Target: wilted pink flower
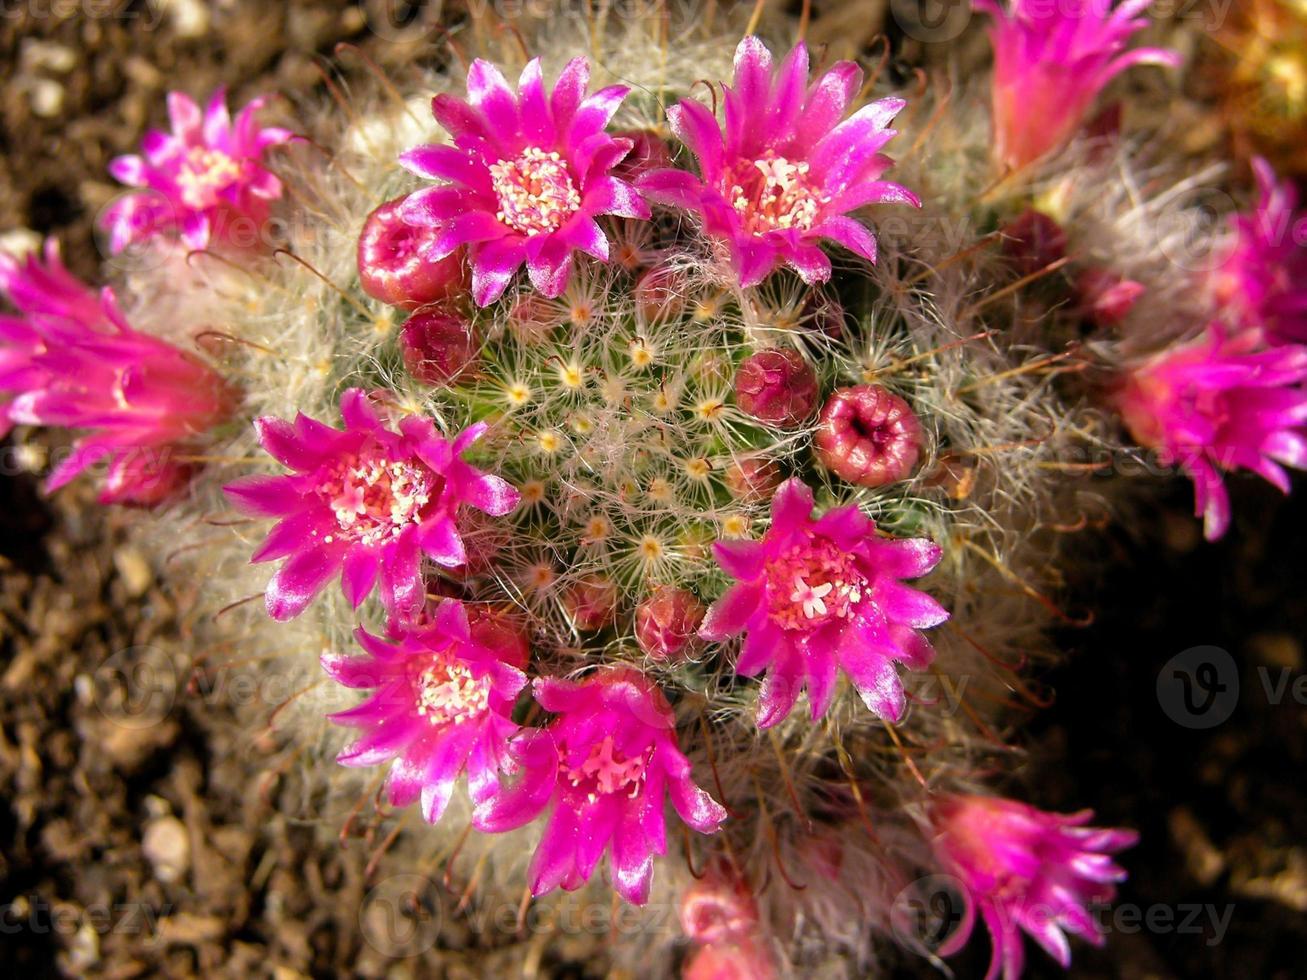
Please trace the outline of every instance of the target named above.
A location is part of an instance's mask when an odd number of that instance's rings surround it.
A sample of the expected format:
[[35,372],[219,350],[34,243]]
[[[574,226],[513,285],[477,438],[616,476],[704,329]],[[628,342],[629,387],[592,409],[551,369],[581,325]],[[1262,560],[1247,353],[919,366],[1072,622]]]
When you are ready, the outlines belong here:
[[357,262],[361,287],[369,295],[388,304],[411,310],[466,293],[468,276],[462,249],[441,256],[435,253],[438,231],[429,227],[413,225],[403,220],[400,211],[404,198],[384,202],[369,214],[360,233],[357,249]]
[[937,834],[933,844],[942,861],[961,881],[966,905],[963,923],[938,952],[945,957],[957,951],[970,937],[978,910],[990,934],[994,953],[985,979],[1017,980],[1024,966],[1024,951],[1019,929],[1032,936],[1064,969],[1070,965],[1070,948],[1064,933],[1072,933],[1100,946],[1104,940],[1088,909],[1092,905],[1109,901],[1126,874],[1109,856],[1135,844],[1138,835],[1132,830],[1087,827],[1094,814],[1089,809],[1072,815],[1045,812],[1015,801],[993,796],[945,796],[932,808],[931,815]]
[[53,471],[46,486],[53,492],[93,465],[107,463],[100,498],[101,502],[152,505],[172,496],[184,485],[195,467],[173,458],[230,416],[237,398],[220,376],[193,356],[153,336],[135,331],[124,319],[109,289],[97,293],[73,277],[61,262],[57,244],[52,238],[45,245],[44,263],[34,255],[21,261],[0,253],[0,288],[24,315],[0,317],[0,436],[17,423],[90,430],[76,440],[72,454]]
[[917,631],[944,623],[949,613],[933,598],[899,581],[924,575],[940,561],[941,549],[926,539],[895,540],[877,537],[874,524],[854,504],[835,508],[813,521],[813,492],[799,479],[786,480],[773,500],[771,525],[762,540],[718,541],[713,549],[720,566],[738,581],[709,610],[699,635],[713,642],[744,632],[746,636],[735,671],[748,678],[768,670],[759,695],[758,727],[769,728],[788,716],[802,688],[807,687],[812,719],[824,715],[833,699],[838,667],[848,676],[870,711],[896,722],[905,708],[905,694],[894,662],[916,669],[926,668],[935,654],[928,640]]
[[549,298],[560,296],[568,285],[575,249],[607,262],[609,243],[594,217],[609,214],[648,219],[648,206],[628,184],[609,173],[630,152],[632,141],[612,137],[603,130],[628,92],[627,86],[611,86],[586,97],[590,70],[585,58],[576,58],[564,68],[551,93],[544,86],[539,58],[531,61],[522,72],[516,96],[496,66],[480,59],[473,62],[467,77],[469,103],[442,93],[432,100],[435,119],[453,136],[454,145],[423,145],[401,154],[400,164],[417,175],[444,183],[412,193],[401,210],[407,221],[439,228],[435,255],[447,255],[463,244],[469,245],[475,301],[484,307],[498,298],[524,262],[534,287]]
[[1247,468],[1288,494],[1291,480],[1279,464],[1300,469],[1307,468],[1307,387],[1307,346],[1290,345],[1268,350],[1250,348],[1246,338],[1230,338],[1218,322],[1201,339],[1161,353],[1126,373],[1116,401],[1126,425],[1141,445],[1157,450],[1163,465],[1179,465],[1195,483],[1197,515],[1204,517],[1206,537],[1211,541],[1223,536],[1230,522],[1230,503],[1221,472]]
[[1231,240],[1228,252],[1214,276],[1214,289],[1219,306],[1230,312],[1232,322],[1239,327],[1260,328],[1271,344],[1307,343],[1307,212],[1297,211],[1298,195],[1292,180],[1278,181],[1270,163],[1258,157],[1253,165],[1261,197],[1254,213],[1235,215],[1231,220]]
[[636,607],[635,634],[640,648],[654,660],[673,661],[695,653],[701,644],[696,634],[703,620],[705,608],[696,596],[688,590],[667,585],[660,585]]
[[354,636],[366,655],[327,654],[320,659],[324,669],[336,682],[354,689],[375,689],[367,699],[354,707],[329,716],[334,723],[363,729],[362,734],[336,757],[340,764],[357,768],[391,762],[386,786],[391,805],[402,808],[420,798],[423,817],[433,825],[443,814],[458,776],[466,769],[470,797],[475,805],[489,799],[496,789],[508,739],[519,730],[511,718],[514,701],[526,682],[516,646],[501,647],[485,644],[486,633],[473,631],[463,604],[450,598],[440,602],[429,624],[404,628],[395,644],[389,643],[359,628]]
[[479,353],[479,344],[472,323],[460,313],[437,310],[424,310],[413,314],[404,323],[400,337],[401,354],[406,368],[413,377],[427,384],[436,386],[456,383],[468,374]]
[[552,803],[552,812],[527,874],[533,895],[540,896],[560,886],[571,892],[588,881],[606,848],[610,854],[610,878],[616,892],[632,904],[643,904],[648,898],[655,854],[666,854],[665,795],[685,823],[704,834],[716,832],[727,811],[692,781],[689,761],[678,749],[674,714],[661,692],[635,669],[620,667],[600,670],[579,683],[553,678],[539,678],[533,683],[537,702],[558,716],[545,728],[524,737],[514,746],[521,780],[476,809],[473,824],[487,833],[510,830],[527,823]]
[[900,397],[877,385],[860,385],[836,390],[822,408],[814,441],[817,458],[826,468],[848,482],[866,487],[878,487],[906,479],[916,466],[922,442],[922,428],[910,406]]
[[1156,48],[1143,48],[1123,53],[1131,36],[1148,26],[1148,19],[1139,15],[1149,6],[1150,0],[1127,0],[1112,10],[1113,0],[1011,0],[1005,7],[1000,0],[973,0],[973,7],[994,17],[990,35],[995,57],[992,104],[996,156],[1001,163],[1015,171],[1068,144],[1098,95],[1114,77],[1134,65],[1147,64],[1177,67],[1182,61],[1177,52]]
[[422,553],[444,567],[463,565],[467,555],[456,524],[458,509],[465,503],[496,517],[508,513],[518,504],[518,492],[501,478],[481,472],[460,457],[486,430],[484,422],[468,428],[451,441],[441,436],[428,418],[411,415],[400,420],[397,433],[388,428],[361,389],[351,388],[342,395],[340,409],[346,429],[338,430],[300,414],[293,424],[270,416],[255,421],[262,448],[294,473],[278,476],[253,476],[228,485],[225,489],[237,507],[248,514],[281,519],[251,559],[254,563],[287,558],[266,588],[268,614],[281,622],[297,616],[337,574],[345,597],[356,609],[380,581],[382,602],[392,615],[418,610],[425,596],[420,568]]
[[734,382],[736,404],[745,414],[767,425],[785,429],[799,427],[814,413],[820,392],[815,371],[796,350],[776,348],[759,351],[746,357],[739,365]]
[[706,107],[694,100],[683,100],[667,111],[673,132],[698,157],[700,176],[672,168],[648,174],[637,185],[654,200],[698,212],[706,234],[727,243],[741,287],[755,286],[777,267],[788,263],[809,283],[827,281],[832,263],[817,243],[828,238],[874,263],[877,245],[870,229],[847,214],[872,203],[921,204],[915,195],[899,185],[878,179],[893,162],[879,152],[896,134],[885,127],[906,103],[898,99],[885,99],[865,106],[841,123],[844,112],[859,90],[863,72],[850,61],[840,61],[810,86],[807,46],[798,43],[775,73],[771,54],[758,38],[749,35],[736,48],[734,86],[724,86],[725,133]]
[[180,91],[168,93],[168,109],[173,132],[149,131],[142,143],[143,156],[130,155],[114,158],[107,169],[116,180],[144,190],[122,196],[105,211],[102,222],[110,234],[109,248],[114,254],[133,243],[175,231],[189,249],[204,249],[212,242],[223,242],[246,248],[258,246],[271,202],[283,196],[282,182],[262,163],[266,149],[294,138],[289,129],[257,126],[255,117],[267,101],[263,96],[248,103],[233,122],[227,108],[224,87],[215,91],[203,113],[192,99]]

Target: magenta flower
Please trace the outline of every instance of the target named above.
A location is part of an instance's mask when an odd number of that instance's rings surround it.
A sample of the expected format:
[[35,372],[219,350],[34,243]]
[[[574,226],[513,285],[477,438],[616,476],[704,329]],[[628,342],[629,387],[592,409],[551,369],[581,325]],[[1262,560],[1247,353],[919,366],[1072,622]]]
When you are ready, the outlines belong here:
[[798,44],[774,73],[771,52],[754,36],[743,38],[736,51],[733,87],[722,85],[725,103],[725,132],[703,104],[685,99],[667,112],[674,133],[698,158],[700,177],[671,168],[644,175],[637,186],[651,199],[699,213],[706,234],[727,244],[741,287],[755,286],[782,263],[792,266],[808,284],[828,280],[832,264],[817,243],[828,238],[874,263],[877,243],[870,229],[847,214],[873,202],[921,205],[917,197],[900,185],[878,179],[893,162],[879,151],[897,134],[885,127],[906,103],[890,98],[866,105],[841,123],[845,110],[860,88],[862,72],[853,62],[841,61],[810,85],[807,46]]
[[1112,10],[1112,0],[1010,0],[1006,7],[998,0],[973,0],[973,6],[995,18],[989,33],[995,56],[992,105],[996,157],[1011,170],[1017,170],[1067,145],[1097,97],[1115,76],[1140,63],[1176,67],[1182,62],[1179,53],[1158,48],[1143,48],[1123,53],[1131,36],[1148,26],[1148,19],[1139,15],[1149,6],[1150,0],[1127,0]]
[[195,467],[175,458],[230,415],[237,397],[218,374],[194,357],[153,336],[137,332],[125,321],[109,289],[97,293],[73,277],[61,262],[57,244],[52,238],[45,244],[44,263],[34,255],[22,262],[0,253],[0,288],[24,315],[0,317],[0,436],[17,423],[90,430],[75,441],[72,453],[53,470],[46,489],[56,490],[90,467],[106,463],[100,502],[154,505],[173,495],[184,485]]
[[168,109],[173,132],[149,131],[142,143],[143,156],[131,155],[117,157],[109,164],[109,174],[126,185],[143,189],[120,198],[105,211],[102,222],[110,234],[109,248],[113,254],[136,242],[175,232],[189,249],[202,249],[217,241],[245,248],[259,247],[271,201],[282,197],[282,183],[262,164],[266,149],[294,138],[289,129],[257,126],[255,117],[267,100],[261,96],[248,103],[232,121],[226,105],[225,88],[215,90],[203,112],[191,98],[180,92],[169,92]]
[[721,567],[738,581],[709,609],[699,635],[716,642],[742,632],[747,633],[735,671],[748,678],[768,670],[759,695],[758,727],[768,729],[790,713],[802,688],[807,687],[812,719],[823,716],[833,700],[838,667],[848,676],[870,711],[896,722],[905,708],[905,693],[895,667],[897,661],[912,669],[926,668],[935,654],[928,640],[916,631],[943,623],[950,614],[930,596],[902,584],[901,579],[925,575],[940,561],[942,551],[927,539],[892,540],[876,537],[874,524],[854,504],[835,508],[813,521],[813,492],[799,479],[786,480],[772,501],[772,524],[761,541],[717,541],[712,548]]
[[411,415],[400,420],[397,433],[388,429],[362,389],[352,388],[341,395],[340,410],[346,429],[338,430],[300,414],[293,424],[273,417],[260,417],[255,423],[263,449],[294,472],[289,475],[248,477],[224,488],[236,506],[247,514],[281,519],[252,558],[253,563],[288,558],[266,587],[268,613],[279,622],[296,617],[337,574],[346,599],[357,609],[379,581],[382,601],[392,615],[411,614],[420,608],[425,595],[420,569],[422,553],[446,568],[464,565],[467,556],[456,523],[459,508],[465,503],[496,517],[509,513],[519,500],[516,490],[499,477],[483,473],[459,458],[488,428],[484,423],[472,426],[450,441],[439,435],[430,419]]
[[1105,941],[1088,908],[1112,900],[1116,885],[1127,875],[1109,856],[1134,845],[1139,837],[1133,830],[1086,827],[1094,815],[1089,809],[1069,816],[1045,812],[1015,801],[995,797],[945,796],[931,810],[937,834],[933,844],[941,859],[961,881],[966,905],[963,922],[938,953],[947,957],[962,947],[973,930],[977,908],[991,936],[993,953],[986,979],[1016,980],[1024,967],[1024,951],[1019,929],[1032,936],[1064,969],[1070,966],[1070,950],[1065,933],[1077,935],[1100,947]]
[[614,890],[633,905],[647,901],[655,854],[666,854],[665,793],[684,822],[705,835],[717,831],[727,812],[691,779],[691,764],[678,748],[673,711],[659,690],[633,668],[602,669],[579,683],[553,678],[537,678],[533,686],[538,704],[557,715],[550,725],[523,738],[514,747],[522,776],[518,783],[477,808],[473,822],[478,829],[497,833],[524,825],[552,803],[553,809],[529,870],[532,893],[538,897],[558,887],[573,891],[589,880],[606,848],[610,854],[610,875]]
[[345,687],[376,690],[357,706],[329,716],[333,723],[361,728],[361,735],[336,757],[343,766],[362,767],[391,762],[386,784],[388,799],[394,807],[405,807],[420,798],[423,818],[434,825],[443,814],[459,774],[467,771],[469,795],[475,805],[487,800],[496,792],[508,741],[519,729],[510,717],[517,694],[527,684],[519,651],[512,645],[494,647],[486,641],[494,636],[471,628],[463,603],[447,598],[439,604],[429,624],[407,626],[393,645],[359,628],[354,635],[366,656],[327,654],[320,661],[327,674]]
[[607,263],[610,244],[594,218],[606,214],[648,219],[649,208],[630,185],[610,173],[632,148],[632,140],[612,137],[604,129],[630,89],[613,85],[588,96],[589,64],[583,57],[569,61],[550,93],[544,85],[539,59],[532,60],[522,72],[516,96],[496,66],[480,59],[473,62],[467,77],[469,103],[441,93],[432,100],[433,116],[453,136],[453,145],[423,145],[401,154],[400,164],[421,177],[444,182],[409,195],[400,212],[408,222],[440,229],[431,252],[440,257],[467,243],[473,274],[473,297],[483,307],[499,298],[524,262],[534,287],[547,298],[561,296],[570,279],[573,252],[578,250]]
[[1241,327],[1261,328],[1266,340],[1273,344],[1307,343],[1307,212],[1297,211],[1298,195],[1292,180],[1278,181],[1270,163],[1259,157],[1252,163],[1261,197],[1254,213],[1237,215],[1232,218],[1230,247],[1214,277],[1214,290],[1218,304]]
[[1219,322],[1197,341],[1163,352],[1127,373],[1116,400],[1124,422],[1141,445],[1157,450],[1163,465],[1178,465],[1195,483],[1197,515],[1204,517],[1206,537],[1211,541],[1223,536],[1230,522],[1230,503],[1221,472],[1247,468],[1288,494],[1291,481],[1280,465],[1307,469],[1307,387],[1307,346],[1290,345],[1268,350],[1251,347],[1248,338],[1229,338]]

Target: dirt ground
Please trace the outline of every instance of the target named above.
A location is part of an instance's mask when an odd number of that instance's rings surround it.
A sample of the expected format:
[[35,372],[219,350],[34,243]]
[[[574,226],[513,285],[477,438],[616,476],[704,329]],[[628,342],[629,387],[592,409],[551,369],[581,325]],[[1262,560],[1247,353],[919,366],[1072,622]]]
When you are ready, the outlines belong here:
[[[108,723],[96,687],[113,680],[122,651],[176,645],[178,602],[125,539],[126,514],[93,506],[85,485],[44,500],[6,445],[0,503],[0,788],[0,957],[10,976],[418,976],[414,962],[388,961],[369,941],[364,905],[366,848],[321,847],[315,830],[282,817],[235,759],[239,750],[213,721],[221,706],[184,696],[162,724],[136,727]],[[1235,531],[1219,546],[1200,545],[1182,485],[1159,497],[1147,525],[1100,534],[1073,591],[1100,613],[1095,626],[1062,637],[1075,656],[1047,680],[1057,699],[1031,730],[1030,798],[1042,807],[1071,810],[1092,802],[1104,823],[1136,826],[1144,841],[1125,857],[1132,874],[1109,927],[1104,951],[1077,944],[1072,977],[1307,977],[1300,949],[1307,930],[1307,706],[1293,696],[1307,634],[1307,508],[1259,485],[1237,482]],[[173,84],[198,93],[226,81],[238,100],[262,89],[310,90],[338,41],[360,42],[383,61],[404,56],[369,30],[367,13],[351,4],[176,0],[151,3],[35,2],[3,6],[0,57],[8,70],[0,104],[0,226],[60,235],[74,270],[93,278],[98,264],[91,221],[112,192],[103,165],[132,147]],[[1173,657],[1201,644],[1221,647],[1232,655],[1243,693],[1226,722],[1202,731],[1177,723],[1159,699],[1158,680]],[[451,977],[497,976],[496,960],[470,950],[452,955],[444,972]],[[545,958],[538,976],[586,976],[584,966]],[[1052,962],[1032,951],[1029,976],[1062,976]],[[960,977],[984,968],[983,948],[955,964]],[[929,967],[904,966],[902,975],[930,975]]]

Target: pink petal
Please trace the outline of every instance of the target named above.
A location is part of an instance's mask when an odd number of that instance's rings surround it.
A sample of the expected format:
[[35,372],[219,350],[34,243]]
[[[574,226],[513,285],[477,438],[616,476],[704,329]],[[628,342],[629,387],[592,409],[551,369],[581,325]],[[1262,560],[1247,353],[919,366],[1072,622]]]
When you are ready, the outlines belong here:
[[573,145],[578,144],[594,133],[601,131],[606,127],[628,93],[630,87],[614,84],[588,96],[581,102],[574,115],[567,131],[567,142]]
[[558,760],[553,738],[547,731],[538,729],[526,733],[511,742],[509,751],[522,776],[514,786],[501,788],[491,799],[476,807],[472,821],[475,828],[486,833],[500,833],[518,828],[533,819],[547,806],[556,786]]
[[343,563],[341,582],[343,594],[353,609],[357,609],[372,590],[377,579],[380,569],[377,554],[370,548],[361,544],[355,544],[346,555]]
[[468,70],[467,89],[470,103],[480,111],[487,123],[490,131],[505,134],[517,133],[520,129],[518,102],[500,70],[492,63],[482,59],[476,59]]
[[720,129],[716,120],[705,106],[687,98],[668,110],[668,119],[674,133],[698,158],[702,179],[709,185],[716,185],[722,178],[725,150]]
[[589,85],[589,63],[583,56],[572,60],[566,65],[556,81],[550,100],[554,124],[559,132],[567,131]]
[[707,834],[714,833],[728,815],[726,809],[687,776],[683,778],[669,780],[668,785],[669,795],[674,808],[684,822],[699,832]]
[[746,581],[752,580],[761,575],[766,557],[765,547],[762,542],[749,540],[722,540],[714,543],[712,549],[718,564],[730,575],[737,580]]
[[546,96],[542,76],[540,58],[533,58],[525,67],[520,76],[518,84],[521,118],[522,134],[530,144],[543,147],[553,146],[557,139]]
[[814,506],[813,492],[803,481],[796,478],[789,478],[781,485],[772,501],[772,525],[768,536],[784,537],[806,526],[811,516]]
[[870,262],[875,263],[877,255],[877,244],[874,236],[869,229],[856,220],[842,216],[834,216],[826,219],[809,231],[810,235],[828,238],[837,242],[846,248]]
[[268,584],[265,599],[268,613],[275,621],[284,622],[297,617],[325,586],[331,578],[339,572],[340,563],[321,548],[314,547],[293,554],[279,569]]
[[240,479],[224,486],[223,491],[232,501],[234,507],[243,513],[255,516],[286,516],[298,508],[301,500],[292,480],[285,476],[254,476]]
[[611,876],[614,889],[622,898],[634,905],[643,905],[647,900],[653,872],[653,854],[643,830],[637,821],[628,819],[619,823],[611,854]]
[[744,583],[733,586],[719,599],[709,607],[699,631],[699,636],[713,642],[719,642],[748,628],[751,621],[762,609],[765,596],[764,588],[752,583]]
[[527,874],[533,898],[538,897],[556,889],[571,872],[576,859],[578,826],[578,815],[569,808],[560,804],[554,809],[531,861]]
[[471,255],[473,278],[472,291],[475,302],[482,307],[488,306],[502,295],[516,272],[525,260],[525,250],[519,241],[507,239],[484,243],[474,248]]
[[195,143],[200,135],[202,124],[202,117],[198,105],[185,93],[174,91],[167,94],[167,107],[173,133],[187,143]]
[[803,686],[803,671],[799,656],[791,649],[784,649],[773,663],[764,680],[758,695],[758,711],[756,723],[761,730],[779,724],[791,711]]
[[934,599],[925,593],[894,580],[882,577],[877,579],[872,590],[873,601],[889,619],[916,628],[930,628],[945,622],[949,617],[948,611]]

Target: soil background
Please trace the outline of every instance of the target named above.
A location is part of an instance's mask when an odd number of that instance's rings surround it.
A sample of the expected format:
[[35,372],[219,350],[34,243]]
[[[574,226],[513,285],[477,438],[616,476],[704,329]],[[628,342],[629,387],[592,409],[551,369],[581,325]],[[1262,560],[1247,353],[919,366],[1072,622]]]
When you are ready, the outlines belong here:
[[[162,724],[135,729],[106,723],[93,687],[123,650],[174,642],[178,599],[126,539],[130,514],[98,507],[84,484],[44,499],[8,443],[0,487],[0,795],[0,968],[9,976],[427,976],[503,976],[493,953],[478,952],[476,936],[457,936],[438,966],[385,958],[370,941],[361,903],[365,850],[321,847],[316,832],[278,816],[212,717],[222,706],[183,698]],[[1202,545],[1183,484],[1160,490],[1133,528],[1111,527],[1089,540],[1068,593],[1098,614],[1095,624],[1060,638],[1073,657],[1044,679],[1054,700],[1029,729],[1030,761],[1020,780],[1028,800],[1051,810],[1097,807],[1099,822],[1141,830],[1103,951],[1076,942],[1071,977],[1307,978],[1303,949],[1307,928],[1307,706],[1294,697],[1307,628],[1307,507],[1252,481],[1234,480],[1236,526],[1222,544]],[[58,234],[74,272],[95,280],[101,258],[92,231],[95,215],[114,193],[103,168],[160,120],[170,86],[201,94],[224,82],[238,103],[262,90],[313,92],[339,41],[357,43],[383,65],[398,65],[426,46],[390,42],[400,27],[385,5],[177,0],[161,3],[28,1],[0,8],[0,233]],[[1174,656],[1197,646],[1218,646],[1232,655],[1241,693],[1227,721],[1202,731],[1176,722],[1158,700],[1158,677]],[[560,946],[531,961],[541,978],[602,975]],[[981,943],[952,964],[961,978],[983,973],[987,952]],[[1029,977],[1059,977],[1062,972],[1030,944]],[[894,975],[934,976],[928,966],[904,963]]]

